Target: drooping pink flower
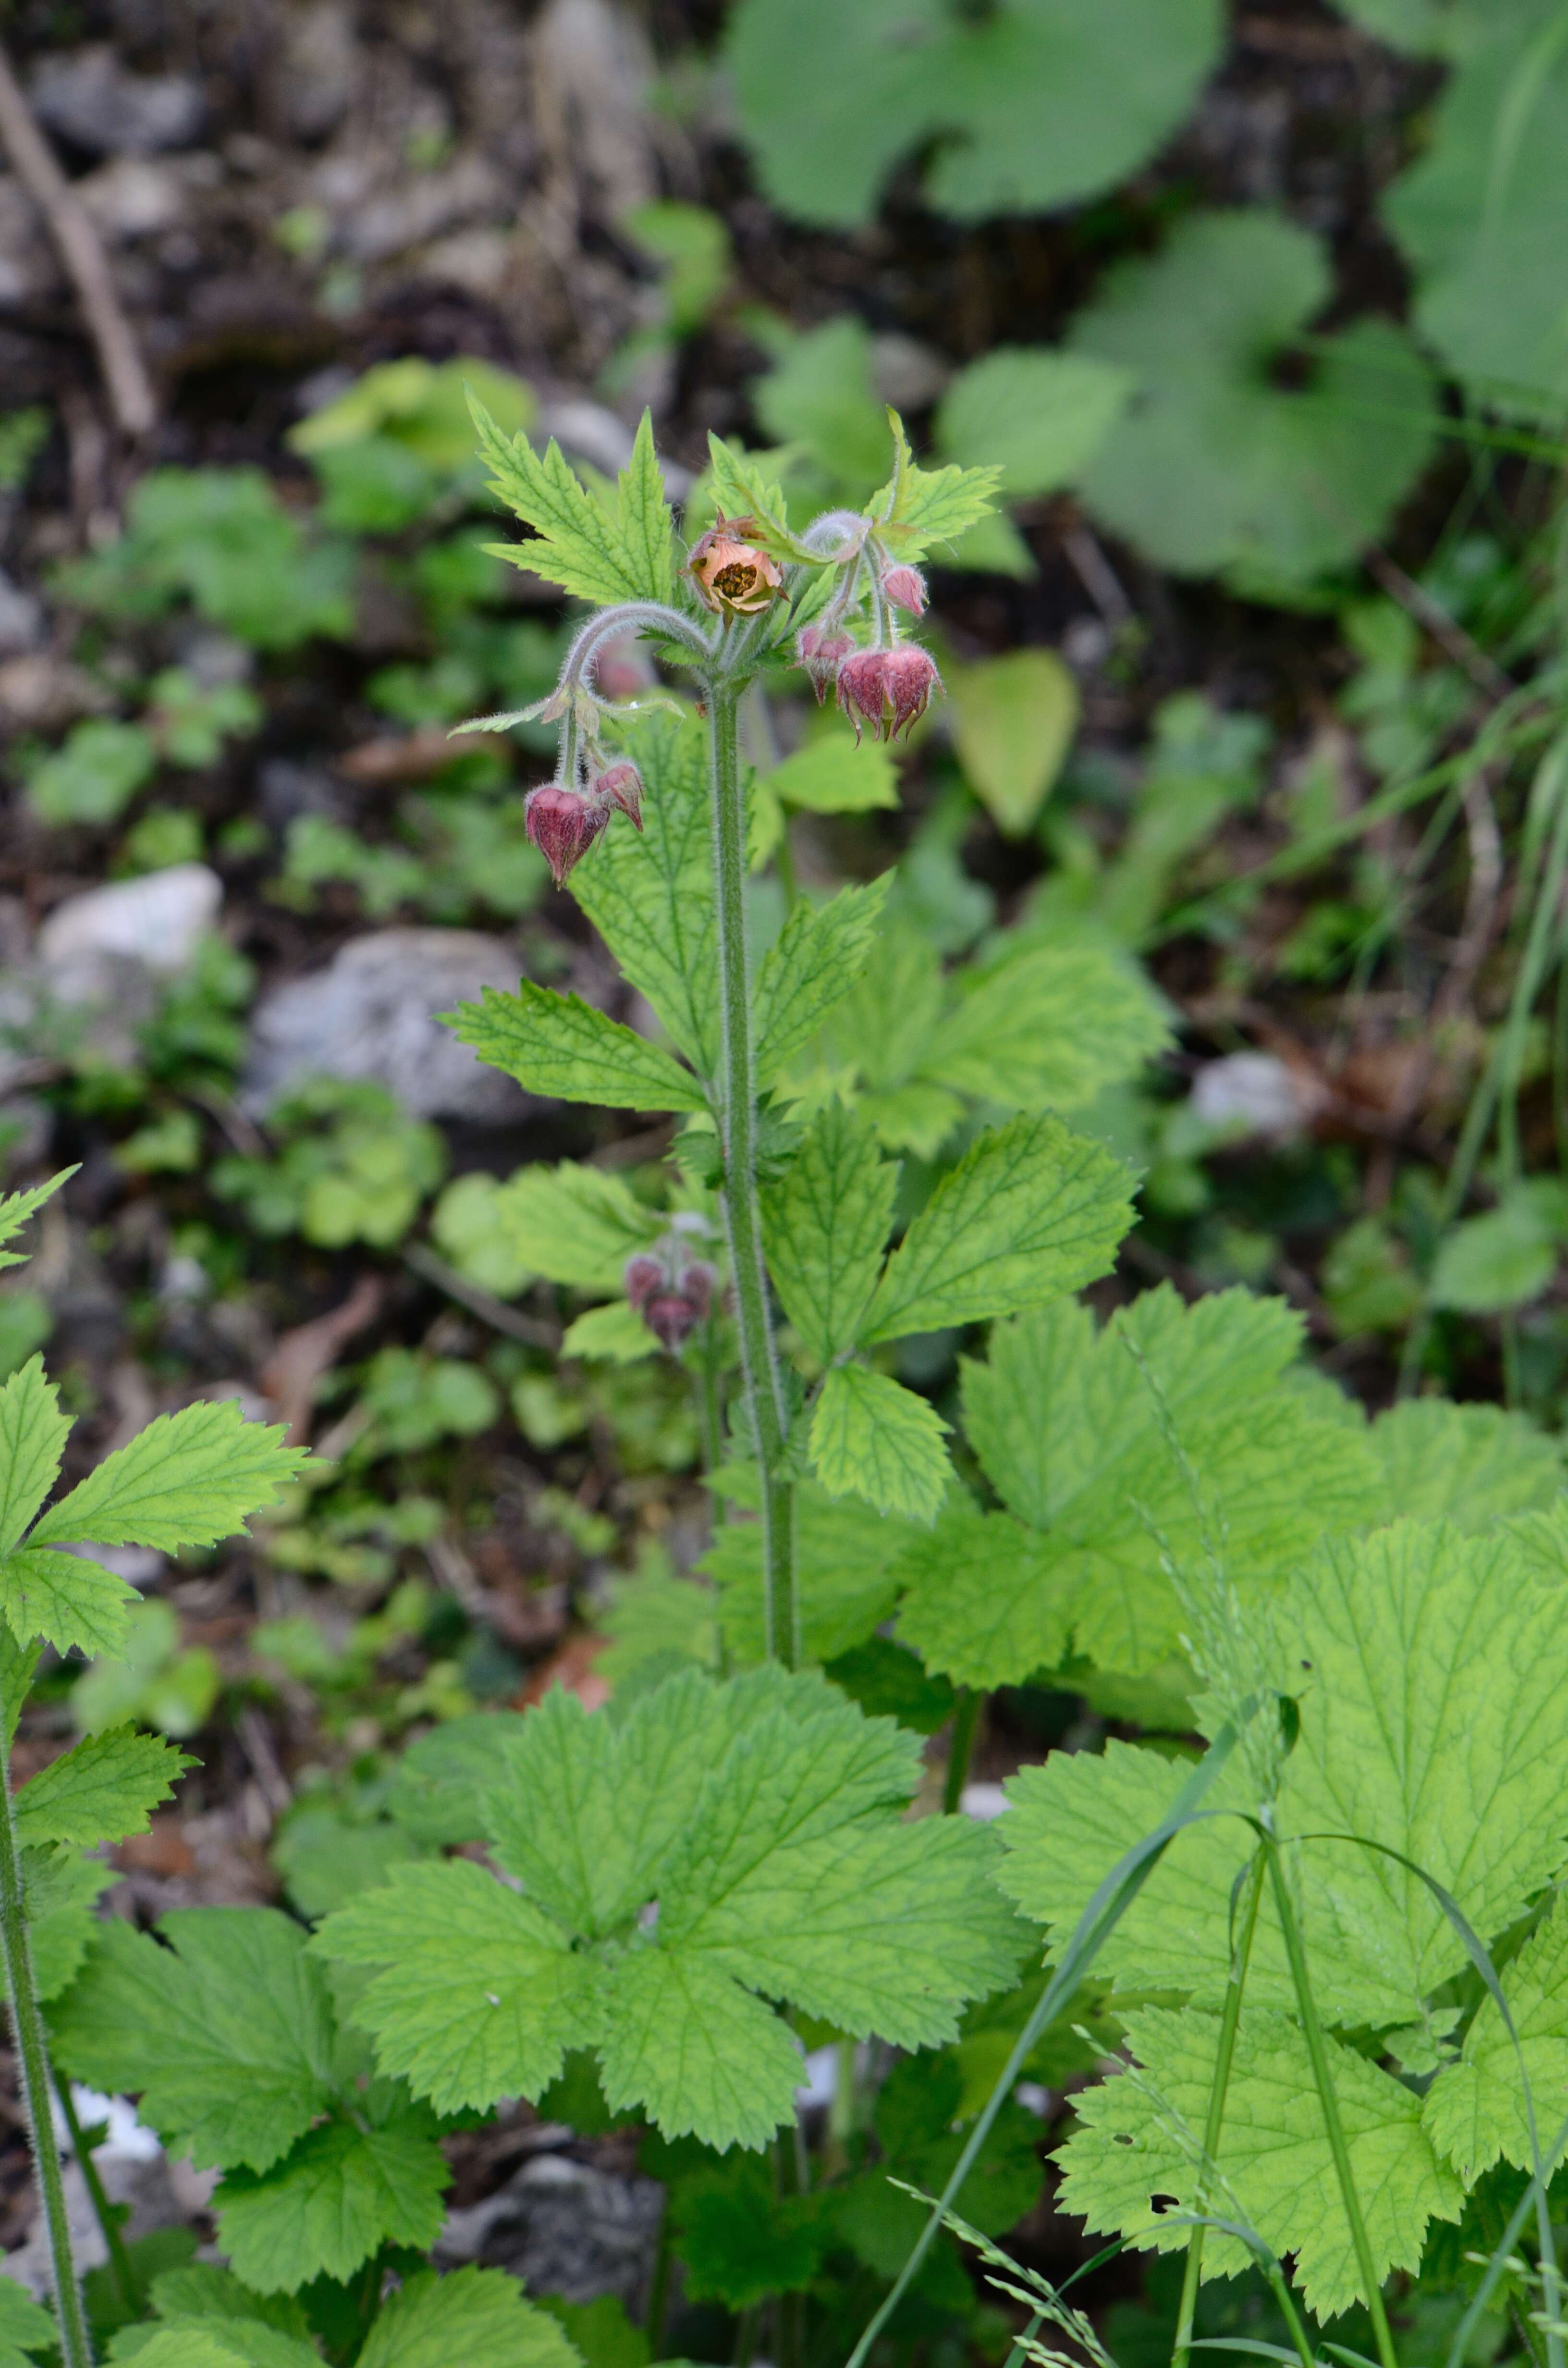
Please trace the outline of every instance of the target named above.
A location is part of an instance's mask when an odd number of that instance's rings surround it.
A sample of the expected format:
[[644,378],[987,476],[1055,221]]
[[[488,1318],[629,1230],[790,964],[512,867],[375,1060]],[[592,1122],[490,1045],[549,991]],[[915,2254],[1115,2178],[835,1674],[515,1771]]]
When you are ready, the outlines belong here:
[[628,1259],[623,1270],[623,1283],[630,1304],[641,1314],[652,1297],[667,1287],[668,1279],[663,1259],[650,1253],[636,1253]]
[[827,690],[835,683],[842,663],[856,653],[857,643],[847,632],[808,625],[797,635],[796,649],[797,663],[806,671],[820,706]]
[[525,826],[528,838],[547,859],[557,889],[563,885],[569,873],[598,836],[608,817],[608,803],[597,803],[577,791],[551,781],[530,791],[525,802]]
[[901,730],[907,731],[925,712],[935,691],[940,689],[940,679],[936,665],[925,649],[915,643],[903,643],[887,653],[882,672],[882,689],[891,716],[887,737],[895,739]]
[[642,808],[643,786],[638,768],[627,759],[611,765],[593,781],[591,794],[596,802],[613,805],[625,814],[640,833],[642,829]]
[[874,737],[881,737],[884,720],[884,671],[890,653],[882,649],[860,650],[844,660],[836,674],[837,705],[852,718],[858,742],[863,723],[869,725]]

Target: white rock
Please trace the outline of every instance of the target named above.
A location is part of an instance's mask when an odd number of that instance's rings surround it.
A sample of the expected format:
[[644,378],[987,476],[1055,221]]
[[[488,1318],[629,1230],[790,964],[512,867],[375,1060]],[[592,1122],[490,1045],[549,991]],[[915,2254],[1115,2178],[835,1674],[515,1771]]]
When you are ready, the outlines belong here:
[[977,1782],[964,1784],[960,1795],[960,1805],[961,1814],[977,1821],[989,1823],[1006,1812],[1011,1807],[1001,1784],[990,1782]]
[[85,176],[74,185],[77,195],[100,231],[115,243],[147,236],[173,227],[184,214],[187,200],[181,179],[174,170],[141,155],[130,154],[116,158]]
[[199,84],[185,76],[143,76],[125,69],[108,42],[44,57],[29,78],[29,96],[36,112],[48,128],[91,154],[121,154],[177,148],[189,144],[201,128],[205,109]]
[[1205,1064],[1196,1075],[1190,1096],[1191,1110],[1207,1125],[1231,1133],[1282,1136],[1297,1133],[1311,1116],[1296,1077],[1286,1063],[1273,1053],[1243,1051]]
[[190,861],[71,897],[52,910],[39,933],[38,954],[48,973],[74,970],[85,959],[105,954],[134,959],[158,976],[174,977],[185,968],[201,937],[214,926],[222,902],[220,878],[206,865]]
[[501,939],[468,930],[407,927],[369,933],[345,947],[329,966],[274,991],[253,1014],[252,1053],[244,1081],[244,1106],[260,1113],[288,1084],[312,1076],[373,1079],[388,1087],[412,1114],[498,1123],[521,1117],[530,1105],[513,1081],[480,1062],[436,1016],[479,998],[483,985],[516,991],[520,967],[517,955]]
[[0,655],[10,655],[34,649],[42,638],[44,620],[42,606],[37,598],[12,582],[4,573],[0,571]]

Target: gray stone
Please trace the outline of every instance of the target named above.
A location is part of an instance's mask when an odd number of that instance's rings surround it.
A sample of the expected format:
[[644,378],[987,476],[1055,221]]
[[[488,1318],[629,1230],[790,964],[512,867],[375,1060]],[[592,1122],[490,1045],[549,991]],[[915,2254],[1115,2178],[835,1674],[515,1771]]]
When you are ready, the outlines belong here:
[[481,1063],[436,1016],[479,997],[483,985],[515,990],[521,968],[517,957],[501,939],[468,930],[410,927],[372,932],[347,945],[327,968],[290,983],[265,998],[253,1016],[252,1049],[242,1098],[246,1108],[259,1113],[290,1084],[312,1076],[372,1079],[387,1087],[412,1114],[502,1124],[523,1116],[531,1104],[513,1081]]
[[513,2271],[531,2292],[553,2293],[571,2302],[588,2302],[605,2294],[620,2297],[634,2317],[640,2313],[654,2251],[663,2207],[663,2190],[655,2180],[608,2174],[563,2155],[545,2153],[528,2161],[500,2192],[474,2206],[450,2214],[434,2252],[443,2266],[472,2261]]
[[1256,1135],[1282,1139],[1299,1132],[1313,1115],[1315,1099],[1308,1085],[1282,1060],[1269,1053],[1243,1051],[1208,1063],[1198,1071],[1189,1095],[1194,1114],[1208,1126],[1233,1137]]
[[107,42],[43,58],[29,79],[29,95],[35,111],[48,129],[89,154],[103,155],[142,154],[188,146],[199,133],[204,119],[204,103],[199,83],[183,75],[144,76],[127,70]]
[[900,332],[884,332],[872,338],[871,374],[878,399],[906,414],[924,409],[938,400],[953,375],[950,365],[930,347]]
[[352,101],[358,63],[352,11],[340,0],[313,0],[292,12],[284,40],[279,80],[281,110],[292,136],[307,143],[324,139],[341,120]]
[[43,636],[44,616],[41,602],[12,582],[4,573],[0,571],[0,655],[9,656],[36,648]]
[[186,190],[177,172],[138,153],[118,156],[82,177],[75,185],[76,193],[98,229],[111,243],[118,244],[171,230],[181,219],[186,210]]
[[222,905],[222,886],[218,875],[203,864],[190,861],[71,897],[53,909],[40,930],[37,951],[45,972],[54,982],[74,975],[98,957],[131,959],[161,978],[176,976],[187,964],[200,938],[212,928]]
[[[605,475],[615,476],[629,464],[633,448],[633,430],[616,412],[588,397],[567,398],[547,405],[541,422],[541,435],[556,439],[566,452],[588,462]],[[660,457],[660,466],[667,497],[676,502],[682,500],[693,483],[692,473],[677,463]]]
[[344,246],[357,261],[371,263],[388,259],[479,216],[505,211],[507,193],[500,176],[483,156],[470,154],[438,171],[405,176],[400,187],[368,200],[343,223]]

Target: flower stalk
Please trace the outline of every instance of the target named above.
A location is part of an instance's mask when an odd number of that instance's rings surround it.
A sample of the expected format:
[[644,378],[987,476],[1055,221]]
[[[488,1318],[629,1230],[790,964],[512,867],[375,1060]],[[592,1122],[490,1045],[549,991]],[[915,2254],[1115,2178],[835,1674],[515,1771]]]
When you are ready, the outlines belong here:
[[9,1996],[11,2026],[19,2066],[22,2103],[45,2216],[63,2368],[92,2368],[93,2355],[83,2308],[72,2246],[62,2160],[52,2119],[51,2070],[31,1957],[21,1863],[8,1770],[0,1766],[0,1947]]

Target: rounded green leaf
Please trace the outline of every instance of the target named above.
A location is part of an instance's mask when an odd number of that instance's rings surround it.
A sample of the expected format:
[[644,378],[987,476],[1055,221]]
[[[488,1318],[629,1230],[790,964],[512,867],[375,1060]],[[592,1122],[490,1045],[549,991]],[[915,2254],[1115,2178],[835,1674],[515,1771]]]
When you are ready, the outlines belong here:
[[892,166],[934,137],[939,142],[925,187],[938,210],[966,219],[1060,207],[1114,185],[1152,154],[1179,123],[1220,51],[1221,11],[1211,0],[1003,0],[981,17],[937,0],[742,0],[731,21],[727,52],[745,132],[768,196],[786,211],[806,221],[848,226],[869,219]]
[[1022,837],[1030,828],[1071,746],[1080,714],[1076,685],[1067,667],[1052,652],[1030,648],[963,667],[949,667],[947,681],[957,747],[965,776],[1006,837]]
[[1297,584],[1346,563],[1383,530],[1432,449],[1430,378],[1403,333],[1386,322],[1367,320],[1313,347],[1309,386],[1290,390],[1271,376],[1326,303],[1332,286],[1324,250],[1308,233],[1265,212],[1237,211],[1192,216],[1158,256],[1120,266],[1073,329],[1074,350],[1122,365],[1136,376],[1139,391],[1081,477],[1082,489],[1099,518],[1158,564],[1186,575],[1227,569],[1256,585]]

